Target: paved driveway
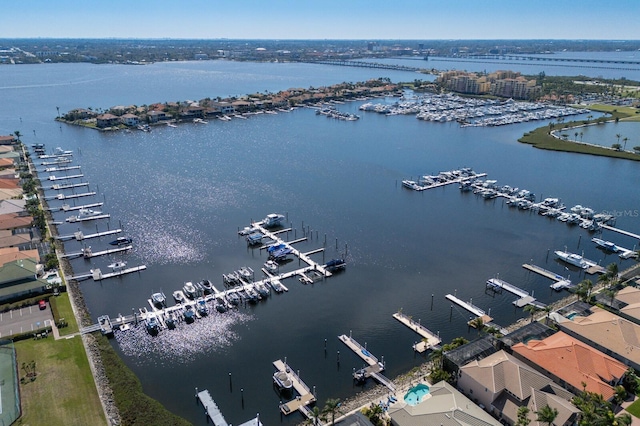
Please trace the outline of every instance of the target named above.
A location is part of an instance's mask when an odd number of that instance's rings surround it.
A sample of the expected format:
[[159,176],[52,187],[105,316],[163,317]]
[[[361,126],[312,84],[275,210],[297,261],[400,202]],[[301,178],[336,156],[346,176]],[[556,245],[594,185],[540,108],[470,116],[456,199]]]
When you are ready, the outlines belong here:
[[47,308],[41,311],[37,305],[27,307],[2,313],[0,313],[0,338],[5,338],[12,335],[32,331],[51,324],[53,320],[49,304],[47,304]]

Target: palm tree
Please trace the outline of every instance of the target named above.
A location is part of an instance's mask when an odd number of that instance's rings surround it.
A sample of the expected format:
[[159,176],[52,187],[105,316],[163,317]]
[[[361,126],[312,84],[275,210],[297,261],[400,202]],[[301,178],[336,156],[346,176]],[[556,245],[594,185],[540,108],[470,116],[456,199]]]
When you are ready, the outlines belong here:
[[531,322],[533,322],[534,316],[538,309],[536,306],[532,305],[528,305],[524,307],[524,311],[530,313],[531,317]]
[[517,420],[515,426],[527,426],[531,423],[531,419],[529,419],[528,415],[530,411],[528,407],[526,406],[522,406],[518,408],[517,413]]
[[335,423],[335,415],[339,408],[341,404],[340,399],[328,399],[325,404],[323,411],[324,414],[331,414],[331,424],[334,425]]
[[18,141],[19,142],[20,142],[20,138],[22,135],[20,131],[15,131],[14,134],[16,138]]
[[619,146],[619,143],[621,135],[619,132],[617,135],[616,133],[617,142]]
[[615,418],[616,423],[615,424],[619,426],[630,426],[632,423],[632,417],[629,413],[624,413],[619,416]]
[[591,295],[591,291],[593,287],[593,283],[588,279],[584,279],[586,280],[583,280],[577,285],[575,293],[577,294],[580,299],[584,301],[588,301]]
[[470,326],[475,328],[478,330],[478,334],[479,334],[485,329],[485,325],[484,321],[482,317],[476,317],[476,318],[470,321],[469,324]]
[[626,144],[628,140],[628,137],[624,137],[623,139],[624,145],[623,150],[626,150]]
[[607,266],[607,270],[606,275],[608,275],[611,280],[613,280],[617,279],[619,270],[618,267],[617,263],[613,262]]
[[310,416],[311,414],[310,420],[312,421],[312,425],[317,426],[318,424],[318,420],[319,420],[322,413],[321,412],[320,410],[316,405],[311,412]]
[[615,392],[614,397],[614,402],[616,403],[615,412],[619,408],[622,403],[627,397],[627,392],[623,385],[616,385],[614,389]]
[[579,133],[581,141],[582,143],[583,139],[583,133],[581,130]]
[[535,412],[537,416],[537,421],[547,423],[548,426],[551,426],[559,413],[556,408],[552,408],[548,405],[545,405],[543,408]]

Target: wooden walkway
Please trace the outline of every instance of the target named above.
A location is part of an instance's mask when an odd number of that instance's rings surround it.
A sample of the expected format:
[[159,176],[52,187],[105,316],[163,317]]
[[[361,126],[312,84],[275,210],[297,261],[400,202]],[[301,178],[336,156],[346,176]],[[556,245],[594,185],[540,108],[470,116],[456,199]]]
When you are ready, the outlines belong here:
[[198,392],[196,387],[197,397],[205,409],[205,413],[211,420],[215,426],[229,426],[221,412],[215,402],[210,395],[208,389]]
[[441,343],[439,336],[433,333],[421,324],[414,321],[409,317],[399,312],[393,314],[393,317],[423,337],[422,341],[413,345],[414,350],[421,353],[427,350],[435,347]]
[[496,278],[490,278],[486,283],[486,288],[491,289],[496,292],[500,292],[504,289],[520,298],[512,302],[515,306],[520,308],[527,305],[531,305],[542,309],[545,305],[539,302],[537,302],[535,298],[526,291],[515,286],[503,280]]
[[311,392],[309,388],[293,370],[290,366],[281,360],[277,360],[272,363],[278,371],[287,372],[292,381],[293,387],[298,394],[293,400],[280,404],[280,409],[283,414],[287,415],[297,411],[299,411],[309,418],[311,413],[307,406],[317,400]]

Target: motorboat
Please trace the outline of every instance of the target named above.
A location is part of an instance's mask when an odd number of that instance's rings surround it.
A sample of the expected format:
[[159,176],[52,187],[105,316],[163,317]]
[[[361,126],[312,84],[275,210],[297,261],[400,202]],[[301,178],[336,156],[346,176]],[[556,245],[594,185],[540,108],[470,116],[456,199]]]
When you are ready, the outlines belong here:
[[230,305],[235,306],[239,305],[241,300],[238,294],[234,291],[230,291],[226,293],[226,298]]
[[266,228],[280,226],[282,221],[285,219],[285,216],[281,214],[277,214],[273,213],[272,214],[268,214],[262,222],[261,221],[262,226]]
[[599,247],[607,251],[611,252],[616,253],[620,251],[620,248],[612,242],[603,240],[598,238],[592,238],[592,242],[593,242]]
[[277,250],[271,253],[270,256],[271,259],[276,261],[278,260],[285,259],[287,256],[293,252],[293,249],[289,247],[284,247],[282,248]]
[[229,286],[233,286],[239,283],[240,282],[240,278],[237,273],[238,272],[233,272],[229,274],[223,274],[223,281],[225,285]]
[[169,313],[165,320],[165,323],[168,329],[175,329],[177,324],[177,321],[173,313]]
[[213,293],[213,287],[212,283],[208,280],[206,279],[204,279],[199,282],[200,287],[203,289],[204,294],[209,294]]
[[180,304],[185,302],[186,300],[185,295],[181,290],[177,290],[173,292],[173,297],[176,302],[176,303]]
[[289,391],[293,388],[293,382],[288,371],[276,371],[273,376],[274,383],[277,385],[280,390],[284,390]]
[[222,313],[226,312],[227,310],[227,306],[223,299],[219,297],[216,297],[214,301],[214,306],[217,312]]
[[183,291],[185,296],[191,299],[194,299],[197,295],[197,290],[193,283],[191,282],[186,282],[184,286],[183,287]]
[[108,269],[109,268],[115,271],[119,271],[123,269],[127,266],[127,262],[125,261],[117,261],[108,265]]
[[325,268],[331,272],[341,269],[343,269],[347,266],[345,260],[341,259],[332,259],[325,264]]
[[589,263],[580,255],[573,253],[558,250],[553,253],[561,260],[567,263],[583,269],[589,268]]
[[253,280],[254,272],[250,267],[245,266],[238,270],[237,273],[238,276],[245,281],[251,281]]
[[82,221],[100,218],[104,217],[108,217],[110,215],[103,215],[102,211],[94,210],[85,208],[79,210],[77,215],[66,218],[66,222],[73,222]]
[[209,309],[207,305],[205,299],[201,298],[197,300],[196,304],[196,308],[197,312],[201,317],[206,316],[208,315],[209,311]]
[[273,289],[276,293],[281,293],[284,291],[286,291],[284,286],[282,284],[279,279],[275,278],[269,280],[269,284]]
[[165,305],[166,303],[166,297],[164,293],[162,292],[156,292],[151,295],[151,299],[154,305],[161,307]]
[[281,244],[274,244],[267,247],[267,251],[269,254],[279,249],[286,247],[287,246],[283,243],[279,243]]
[[402,180],[402,183],[403,187],[414,190],[419,190],[420,188],[420,187],[417,182],[416,182],[412,180]]
[[270,293],[269,288],[265,285],[262,283],[255,283],[254,286],[260,297],[264,299],[265,298],[269,297]]
[[184,319],[186,323],[193,323],[195,320],[195,311],[192,304],[186,304],[184,308],[183,313]]
[[157,319],[154,315],[148,315],[145,319],[145,326],[149,334],[156,335],[159,331],[159,325]]
[[117,237],[117,238],[109,243],[110,245],[117,246],[128,245],[132,243],[132,239],[128,237]]
[[260,298],[259,294],[256,292],[254,288],[247,286],[244,290],[247,300],[251,303],[257,303]]
[[246,236],[259,231],[259,228],[251,226],[252,227],[245,227],[237,232],[239,233],[238,234],[242,236]]
[[261,243],[263,238],[266,236],[260,232],[256,232],[246,236],[246,240],[249,245],[256,245]]
[[264,263],[264,266],[267,271],[272,273],[276,273],[277,271],[279,266],[278,263],[273,260],[268,260],[268,261]]

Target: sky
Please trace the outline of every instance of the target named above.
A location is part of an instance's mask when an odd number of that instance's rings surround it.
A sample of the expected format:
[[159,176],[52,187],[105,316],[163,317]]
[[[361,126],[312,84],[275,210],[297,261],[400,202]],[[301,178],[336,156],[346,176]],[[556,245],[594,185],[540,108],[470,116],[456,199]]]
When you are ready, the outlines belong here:
[[1,0],[0,38],[158,38],[181,39],[398,39],[424,40],[445,39],[571,39],[640,40],[640,26],[637,21],[640,14],[640,0],[619,0],[612,2],[601,0],[223,0],[108,0],[104,1],[82,0]]

